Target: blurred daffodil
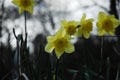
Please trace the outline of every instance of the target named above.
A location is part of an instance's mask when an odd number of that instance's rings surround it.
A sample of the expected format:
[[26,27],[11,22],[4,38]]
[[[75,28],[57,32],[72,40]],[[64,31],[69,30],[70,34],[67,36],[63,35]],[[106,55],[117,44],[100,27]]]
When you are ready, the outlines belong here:
[[115,33],[115,28],[116,28],[120,25],[120,21],[116,19],[114,15],[107,15],[107,14],[103,12],[99,12],[98,17],[97,25],[98,31],[98,35],[101,36],[106,35],[104,34],[109,34],[113,36]]
[[12,3],[13,3],[19,7],[19,12],[20,14],[24,12],[25,11],[27,11],[32,14],[33,12],[33,6],[35,5],[35,1],[33,0],[13,0]]
[[86,14],[83,14],[83,15],[80,21],[80,27],[78,27],[78,30],[76,35],[79,37],[83,36],[84,38],[88,39],[90,35],[90,31],[91,33],[93,26],[93,22],[92,24],[93,20],[92,18],[88,19],[86,19]]
[[56,53],[58,60],[60,57],[64,52],[69,53],[70,53],[74,52],[74,47],[72,43],[70,42],[71,38],[70,36],[69,36],[64,33],[63,34],[63,30],[61,28],[56,34],[55,36],[48,36],[47,39],[48,42],[46,46],[45,47],[45,51],[49,53],[53,53],[52,52],[55,48],[55,53]]
[[76,32],[77,22],[73,21],[68,21],[65,20],[61,21],[61,23],[62,28],[64,28],[64,29],[66,33],[66,34],[70,35],[74,35]]

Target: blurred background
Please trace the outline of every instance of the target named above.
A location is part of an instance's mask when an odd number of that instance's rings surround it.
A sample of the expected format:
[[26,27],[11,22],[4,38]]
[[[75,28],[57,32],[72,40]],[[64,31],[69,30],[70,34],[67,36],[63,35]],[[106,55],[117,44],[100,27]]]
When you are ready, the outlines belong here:
[[[96,24],[95,23],[97,20],[98,13],[101,11],[105,12],[109,14],[114,14],[117,19],[120,19],[120,0],[34,0],[38,3],[34,6],[34,10],[32,15],[28,13],[27,14],[27,30],[28,34],[27,41],[27,48],[25,53],[21,53],[21,69],[23,73],[27,76],[29,80],[52,80],[52,76],[55,72],[55,66],[56,66],[55,62],[56,58],[54,54],[52,56],[44,51],[44,48],[47,42],[46,41],[46,37],[50,35],[52,35],[59,29],[61,20],[71,20],[80,21],[81,17],[85,12],[88,18],[94,18],[94,27],[92,33],[91,31],[91,36],[89,39],[79,38],[74,38],[73,42],[75,46],[75,52],[71,54],[63,54],[60,60],[59,59],[58,70],[58,80],[120,80],[120,28],[119,26],[116,30],[116,36],[112,37],[108,36],[104,37],[103,52],[102,61],[101,58],[101,37],[98,37],[97,34]],[[15,57],[16,53],[17,45],[15,37],[13,33],[13,28],[14,28],[17,36],[21,34],[22,34],[24,39],[24,14],[19,14],[18,11],[18,7],[16,6],[11,2],[13,0],[0,0],[0,80],[14,80],[18,77],[16,65],[18,65],[14,62],[16,61]],[[21,78],[18,80],[27,80],[22,78]]]

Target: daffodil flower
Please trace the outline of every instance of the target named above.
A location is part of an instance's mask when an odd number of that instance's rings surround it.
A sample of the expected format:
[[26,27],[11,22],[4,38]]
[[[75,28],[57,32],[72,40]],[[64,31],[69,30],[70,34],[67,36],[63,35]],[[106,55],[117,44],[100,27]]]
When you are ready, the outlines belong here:
[[35,5],[35,1],[33,0],[14,0],[11,2],[19,7],[19,12],[20,14],[24,12],[25,11],[27,11],[32,14],[33,12],[33,6]]
[[65,52],[67,53],[71,53],[74,52],[74,47],[72,43],[70,41],[71,39],[72,38],[64,33],[63,32],[61,28],[56,34],[57,35],[52,36],[48,36],[47,39],[48,42],[46,46],[45,47],[45,51],[49,53],[53,53],[52,52],[54,49],[57,56],[58,60],[59,59],[61,55]]
[[76,29],[77,25],[77,22],[73,21],[69,21],[63,20],[62,22],[61,20],[61,25],[64,30],[65,30],[66,34],[70,35],[74,35],[76,32],[77,27]]
[[90,35],[90,31],[91,33],[93,26],[93,22],[92,24],[93,20],[92,18],[88,19],[86,19],[86,14],[83,14],[83,15],[80,21],[80,27],[78,27],[78,30],[76,35],[79,37],[83,36],[84,38],[88,39]]
[[115,34],[115,28],[116,28],[120,25],[120,21],[116,19],[114,15],[107,15],[107,14],[103,12],[99,12],[98,17],[97,25],[98,31],[98,35],[100,36],[104,36],[102,35],[108,34],[114,36]]

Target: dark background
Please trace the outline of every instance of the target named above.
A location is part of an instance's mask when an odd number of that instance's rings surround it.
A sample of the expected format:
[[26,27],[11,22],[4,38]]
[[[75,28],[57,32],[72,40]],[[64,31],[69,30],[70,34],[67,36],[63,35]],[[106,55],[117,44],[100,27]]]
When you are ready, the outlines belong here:
[[[52,75],[57,73],[56,72],[55,67],[57,67],[57,70],[58,80],[120,80],[120,28],[119,26],[116,30],[116,36],[113,37],[109,36],[105,36],[103,42],[103,52],[102,61],[101,58],[101,38],[103,37],[94,36],[96,35],[91,35],[90,39],[79,38],[75,44],[75,52],[71,54],[63,54],[59,60],[56,59],[55,54],[51,55],[45,52],[44,48],[47,42],[46,41],[46,35],[43,34],[38,34],[32,42],[34,46],[34,50],[33,54],[30,54],[29,50],[29,46],[28,48],[25,47],[25,43],[26,44],[24,40],[20,42],[21,64],[22,73],[25,73],[29,79],[30,80],[52,80]],[[26,80],[22,78],[24,77],[19,76],[18,65],[15,61],[15,56],[17,48],[13,49],[10,43],[10,37],[11,35],[8,29],[2,26],[2,23],[9,18],[18,18],[21,16],[17,13],[17,9],[15,8],[12,10],[7,10],[4,6],[4,1],[5,0],[1,1],[0,10],[0,38],[5,35],[2,34],[2,30],[5,30],[8,35],[7,42],[7,46],[0,42],[0,80],[13,80],[18,77],[19,79],[20,80]],[[119,3],[120,6],[120,1],[118,0],[110,0],[110,9],[107,13],[114,14],[117,19],[119,18],[120,14],[116,7]],[[48,14],[51,25],[54,30],[54,28],[55,24],[50,11],[49,13],[48,13]],[[42,19],[41,22],[44,23],[45,15],[42,15]],[[50,33],[45,30],[45,34],[49,34]],[[42,2],[38,0],[37,2],[38,4]],[[27,17],[31,17],[31,15],[27,14]],[[11,17],[11,12],[13,13]],[[57,65],[56,63],[57,60]]]

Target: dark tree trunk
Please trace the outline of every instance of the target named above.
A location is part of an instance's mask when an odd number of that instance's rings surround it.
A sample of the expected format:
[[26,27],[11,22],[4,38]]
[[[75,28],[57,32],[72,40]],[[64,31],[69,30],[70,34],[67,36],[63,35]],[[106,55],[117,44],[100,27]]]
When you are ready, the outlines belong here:
[[117,19],[118,17],[116,6],[116,0],[110,0],[110,9],[109,13],[112,14],[114,14]]

